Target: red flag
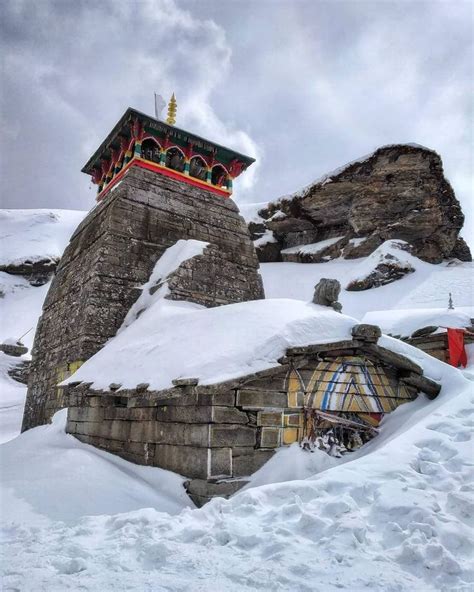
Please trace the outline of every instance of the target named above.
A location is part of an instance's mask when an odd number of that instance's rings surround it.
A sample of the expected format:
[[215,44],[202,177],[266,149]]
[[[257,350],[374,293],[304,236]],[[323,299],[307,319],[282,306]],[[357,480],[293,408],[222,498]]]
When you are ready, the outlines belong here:
[[464,345],[464,329],[458,329],[448,328],[447,331],[448,338],[449,358],[449,363],[454,366],[457,367],[461,366],[466,367],[467,365],[467,356]]

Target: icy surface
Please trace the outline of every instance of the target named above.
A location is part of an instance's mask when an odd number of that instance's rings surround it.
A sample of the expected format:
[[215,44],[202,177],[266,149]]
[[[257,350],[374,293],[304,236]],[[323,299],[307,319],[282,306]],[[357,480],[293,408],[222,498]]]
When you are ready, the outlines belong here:
[[433,309],[410,309],[406,310],[390,310],[374,311],[366,313],[362,320],[365,323],[379,325],[383,332],[393,335],[409,336],[418,329],[429,326],[436,326],[444,328],[463,328],[471,326],[471,316],[459,310]]
[[58,210],[36,209],[14,210],[0,210],[0,265],[11,264],[19,264],[27,260],[32,261],[51,258],[59,258],[68,242],[72,233],[88,212],[71,210]]

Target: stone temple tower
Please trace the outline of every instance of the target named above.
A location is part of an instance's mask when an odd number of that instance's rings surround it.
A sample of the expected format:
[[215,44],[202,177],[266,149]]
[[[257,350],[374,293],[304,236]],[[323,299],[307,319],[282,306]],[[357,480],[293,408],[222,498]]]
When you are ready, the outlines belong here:
[[[127,313],[163,252],[181,239],[195,239],[209,243],[200,265],[195,270],[187,270],[186,285],[181,298],[210,306],[263,298],[264,294],[257,257],[245,223],[231,197],[233,179],[253,163],[253,159],[176,127],[173,116],[166,123],[129,108],[83,168],[98,187],[97,204],[75,231],[61,260],[44,304],[33,347],[31,372],[22,430],[49,422],[56,411],[64,406],[58,384],[101,348],[119,329]],[[178,289],[173,297],[180,299]]]

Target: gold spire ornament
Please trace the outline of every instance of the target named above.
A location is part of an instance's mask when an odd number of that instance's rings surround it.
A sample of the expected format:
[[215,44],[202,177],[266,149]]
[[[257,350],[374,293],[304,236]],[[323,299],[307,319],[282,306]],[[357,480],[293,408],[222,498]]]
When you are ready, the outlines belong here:
[[176,122],[177,103],[176,101],[175,94],[173,93],[169,102],[168,107],[168,114],[167,118],[166,123],[170,125],[174,125]]

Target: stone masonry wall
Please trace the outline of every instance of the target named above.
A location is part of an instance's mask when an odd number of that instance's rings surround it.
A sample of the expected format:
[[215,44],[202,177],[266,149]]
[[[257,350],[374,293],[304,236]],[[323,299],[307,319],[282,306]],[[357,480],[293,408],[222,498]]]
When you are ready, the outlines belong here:
[[369,333],[370,342],[364,341],[365,335],[360,332],[355,339],[331,344],[291,348],[277,367],[223,383],[207,386],[198,384],[197,379],[178,379],[175,387],[164,391],[149,391],[146,383],[129,390],[93,391],[88,384],[72,384],[66,387],[65,397],[69,411],[66,431],[80,440],[139,464],[161,467],[188,477],[187,492],[198,506],[213,497],[230,495],[246,484],[246,479],[272,457],[276,448],[299,441],[301,437],[302,413],[305,402],[305,387],[295,392],[289,385],[289,380],[296,369],[303,384],[309,385],[322,355],[329,360],[344,356],[362,355],[383,364],[386,379],[396,392],[401,383],[414,398],[419,389],[435,396],[440,387],[423,377],[421,368],[410,360],[375,345]]
[[[22,430],[49,422],[54,413],[63,406],[62,391],[55,386],[100,349],[107,340],[115,335],[131,305],[136,301],[142,285],[147,281],[155,263],[164,251],[180,239],[195,239],[210,243],[209,252],[215,266],[200,266],[201,279],[197,275],[186,284],[194,293],[195,301],[211,306],[264,298],[263,285],[258,270],[258,261],[244,221],[234,201],[136,167],[129,170],[121,182],[86,217],[75,232],[62,258],[45,301],[32,352],[32,365]],[[172,297],[179,298],[179,282]],[[210,277],[214,286],[209,295]]]

